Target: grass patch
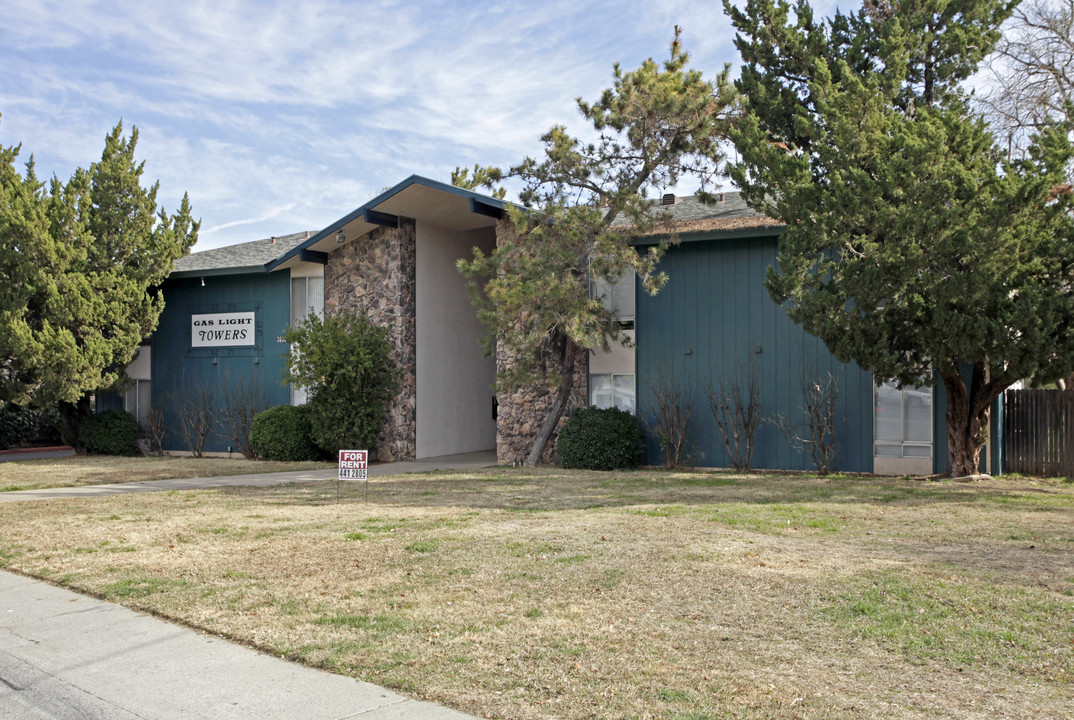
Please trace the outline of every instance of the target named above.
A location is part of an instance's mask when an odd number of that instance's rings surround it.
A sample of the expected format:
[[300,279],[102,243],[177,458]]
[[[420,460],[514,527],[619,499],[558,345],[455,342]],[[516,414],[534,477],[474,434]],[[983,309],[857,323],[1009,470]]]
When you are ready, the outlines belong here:
[[405,549],[414,553],[430,553],[436,550],[440,545],[442,541],[435,539],[428,539],[419,541],[406,545]]
[[988,582],[979,578],[941,578],[884,571],[858,579],[853,589],[836,597],[826,611],[829,616],[850,628],[862,638],[877,641],[903,654],[913,662],[922,664],[939,659],[956,668],[990,666],[1004,671],[1032,675],[1041,668],[1057,677],[1074,677],[1074,653],[1060,654],[1053,663],[1044,659],[1054,645],[1057,633],[1074,641],[1074,618],[1071,603],[1053,598],[1034,589]]
[[107,599],[121,599],[141,598],[185,585],[183,581],[168,578],[156,577],[143,577],[120,580],[105,587],[104,594]]
[[999,479],[971,485],[878,478],[686,472],[591,473],[544,468],[384,477],[368,488],[344,486],[337,501],[335,481],[0,505],[0,565],[135,606],[282,655],[488,717],[551,718],[859,718],[1070,717],[1074,682],[1074,486],[1057,481]]
[[135,457],[77,455],[70,457],[0,463],[0,492],[172,479],[270,473],[333,468],[334,464],[319,462],[276,462],[259,460],[216,458]]
[[344,614],[318,618],[316,624],[359,631],[368,633],[379,639],[395,634],[403,632],[407,629],[407,623],[402,619],[397,617],[378,615],[374,616],[368,615]]

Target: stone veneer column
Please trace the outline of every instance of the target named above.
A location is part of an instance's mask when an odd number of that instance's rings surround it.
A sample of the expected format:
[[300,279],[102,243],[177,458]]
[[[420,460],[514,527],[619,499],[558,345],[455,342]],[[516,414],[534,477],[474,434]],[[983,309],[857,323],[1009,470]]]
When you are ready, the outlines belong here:
[[[498,392],[497,430],[496,434],[498,463],[503,464],[520,463],[524,461],[554,399],[556,387],[542,384],[538,384],[508,393]],[[588,372],[588,353],[581,351],[575,371],[575,377],[572,395],[563,419],[553,433],[542,459],[543,463],[558,463],[556,444],[559,430],[573,408],[585,406],[588,400],[587,376]],[[503,238],[513,238],[517,232],[509,219],[498,222],[496,233],[498,246]],[[496,352],[497,372],[509,367],[512,359],[502,346],[498,346]]]
[[413,219],[400,218],[400,228],[378,228],[366,235],[349,242],[330,254],[325,269],[325,310],[328,315],[346,311],[365,311],[373,323],[388,329],[390,341],[393,347],[392,358],[401,371],[397,395],[390,404],[384,428],[377,442],[376,459],[387,462],[414,458],[416,451],[416,224]]

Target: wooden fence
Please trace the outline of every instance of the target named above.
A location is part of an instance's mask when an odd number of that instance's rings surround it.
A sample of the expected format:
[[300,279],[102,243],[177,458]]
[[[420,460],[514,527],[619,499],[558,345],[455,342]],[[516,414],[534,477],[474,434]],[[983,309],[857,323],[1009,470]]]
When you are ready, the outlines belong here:
[[1042,390],[1007,390],[1005,396],[1004,431],[1005,471],[1042,476],[1074,477],[1074,391]]

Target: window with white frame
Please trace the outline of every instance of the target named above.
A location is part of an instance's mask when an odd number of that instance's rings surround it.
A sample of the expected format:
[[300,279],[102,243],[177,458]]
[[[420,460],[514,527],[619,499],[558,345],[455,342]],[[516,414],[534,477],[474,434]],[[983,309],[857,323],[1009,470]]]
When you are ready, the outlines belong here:
[[874,437],[875,457],[915,458],[931,458],[933,454],[933,396],[931,387],[906,387],[899,389],[895,383],[887,382],[874,390]]
[[291,324],[293,325],[305,319],[311,313],[323,318],[324,304],[324,278],[320,276],[312,277],[297,277],[291,279]]
[[628,269],[617,281],[611,282],[595,278],[592,285],[593,296],[602,300],[605,307],[621,322],[632,322],[635,317],[635,272]]
[[635,412],[635,374],[592,374],[590,378],[590,404],[599,408],[615,407],[633,413]]
[[124,409],[134,415],[142,426],[147,425],[147,414],[150,407],[151,397],[151,381],[140,379],[135,381],[124,393],[123,401]]
[[[311,276],[309,277],[296,277],[291,280],[291,326],[304,321],[311,313],[320,318],[324,318],[324,276]],[[308,395],[305,388],[291,384],[291,405],[301,405],[307,403]]]

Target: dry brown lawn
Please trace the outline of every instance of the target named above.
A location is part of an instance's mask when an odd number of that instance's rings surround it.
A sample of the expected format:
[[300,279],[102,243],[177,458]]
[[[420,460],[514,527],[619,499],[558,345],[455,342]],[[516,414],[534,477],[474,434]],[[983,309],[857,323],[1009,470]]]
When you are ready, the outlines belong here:
[[378,478],[368,486],[346,485],[338,502],[334,482],[0,505],[0,564],[309,664],[377,683],[488,718],[1074,718],[1074,484],[1018,479],[971,485],[906,480],[649,472],[609,473],[494,469],[470,474],[428,474]]
[[229,459],[225,458],[129,457],[78,455],[66,458],[8,462],[0,463],[0,492],[11,491],[183,478],[210,477],[332,468],[335,464],[316,462],[273,462],[261,460]]

